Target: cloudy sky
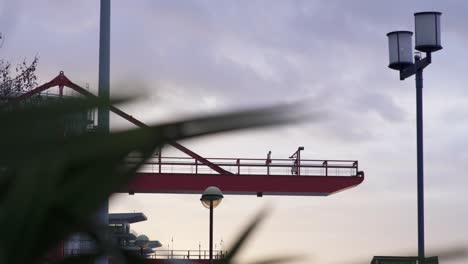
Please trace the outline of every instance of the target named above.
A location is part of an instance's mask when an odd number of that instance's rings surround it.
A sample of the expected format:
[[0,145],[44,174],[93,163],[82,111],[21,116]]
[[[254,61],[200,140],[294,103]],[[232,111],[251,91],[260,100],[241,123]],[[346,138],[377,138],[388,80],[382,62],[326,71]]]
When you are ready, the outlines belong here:
[[[112,5],[111,68],[112,94],[136,94],[145,96],[140,102],[123,107],[132,115],[148,123],[155,123],[195,115],[306,99],[311,111],[319,110],[328,113],[322,120],[280,127],[219,135],[181,142],[205,157],[264,157],[270,149],[274,158],[286,158],[300,145],[305,146],[304,157],[314,159],[357,159],[366,173],[366,180],[359,187],[328,197],[251,197],[227,196],[215,213],[215,239],[219,249],[221,238],[227,246],[256,211],[268,204],[274,209],[266,222],[258,231],[243,254],[243,259],[254,259],[277,254],[290,253],[309,256],[303,263],[341,263],[345,260],[370,260],[373,255],[403,254],[416,251],[417,242],[416,197],[415,91],[413,78],[401,82],[396,71],[388,70],[387,32],[395,30],[413,30],[413,12],[438,10],[442,12],[442,51],[433,54],[433,63],[425,71],[424,81],[426,228],[427,255],[431,255],[431,250],[467,243],[468,199],[465,192],[468,184],[468,98],[466,66],[468,35],[468,3],[462,0],[430,1],[376,1],[370,0],[348,1],[315,0],[301,1],[185,1],[113,0]],[[88,83],[92,91],[97,92],[99,23],[99,0],[68,1],[58,0],[0,0],[0,30],[5,38],[0,57],[15,63],[40,55],[39,80],[46,83],[62,70],[70,79],[83,86]],[[133,226],[136,231],[160,240],[166,248],[172,237],[176,249],[197,249],[200,242],[205,249],[208,244],[208,212],[201,206],[198,195],[180,195],[138,194],[133,196],[117,195],[111,202],[111,212],[143,211],[148,217],[149,221]],[[131,127],[124,121],[112,116],[112,128]]]

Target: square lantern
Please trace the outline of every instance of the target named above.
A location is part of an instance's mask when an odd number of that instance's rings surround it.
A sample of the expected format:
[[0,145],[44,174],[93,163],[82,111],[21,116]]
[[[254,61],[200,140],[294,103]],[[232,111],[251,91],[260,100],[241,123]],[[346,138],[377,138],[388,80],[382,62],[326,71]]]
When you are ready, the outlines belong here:
[[389,52],[389,68],[397,70],[401,70],[413,64],[412,39],[413,33],[409,31],[394,31],[387,34],[388,38]]
[[441,12],[419,12],[414,14],[415,18],[415,49],[422,52],[433,52],[442,49],[441,43],[440,24],[440,20]]

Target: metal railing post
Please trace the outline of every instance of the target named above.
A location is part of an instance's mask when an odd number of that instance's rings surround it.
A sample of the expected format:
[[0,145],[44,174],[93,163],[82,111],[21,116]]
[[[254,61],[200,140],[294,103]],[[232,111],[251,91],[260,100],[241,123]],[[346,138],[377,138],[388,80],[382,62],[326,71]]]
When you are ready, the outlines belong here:
[[161,158],[162,160],[161,156],[162,152],[160,150],[158,157],[158,163],[159,169],[159,173],[161,173]]
[[267,167],[267,175],[270,175],[270,171],[271,155],[271,151],[269,151],[267,155],[266,163]]
[[324,161],[323,164],[325,167],[325,176],[328,176],[328,161]]
[[356,173],[357,176],[359,171],[358,168],[358,161],[354,161],[353,163],[353,167],[355,167]]
[[297,176],[300,176],[301,167],[300,166],[300,150],[298,150],[297,153],[297,168],[298,166],[297,171]]

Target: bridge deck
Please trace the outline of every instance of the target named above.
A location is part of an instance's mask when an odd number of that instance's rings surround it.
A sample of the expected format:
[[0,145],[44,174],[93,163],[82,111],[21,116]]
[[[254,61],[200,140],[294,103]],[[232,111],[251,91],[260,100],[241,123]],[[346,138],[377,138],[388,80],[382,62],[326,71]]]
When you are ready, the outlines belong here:
[[220,174],[191,158],[157,157],[150,160],[141,168],[136,178],[132,180],[122,192],[137,193],[188,193],[199,194],[208,186],[217,186],[227,194],[266,195],[290,195],[325,196],[359,185],[364,179],[362,172],[358,171],[358,162],[351,160],[302,160],[298,161],[291,159],[237,159],[209,158],[210,161],[224,169],[228,173]]

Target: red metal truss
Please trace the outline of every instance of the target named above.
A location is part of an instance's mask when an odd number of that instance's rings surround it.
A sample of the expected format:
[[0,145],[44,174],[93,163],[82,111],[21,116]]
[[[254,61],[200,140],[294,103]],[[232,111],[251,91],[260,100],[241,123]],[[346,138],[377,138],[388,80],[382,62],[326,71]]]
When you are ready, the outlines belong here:
[[[351,160],[303,160],[300,155],[301,147],[288,159],[271,159],[271,151],[265,159],[242,159],[204,158],[176,142],[172,142],[169,144],[187,155],[191,158],[175,158],[158,156],[148,161],[131,181],[121,192],[136,193],[187,193],[200,194],[207,186],[218,186],[225,194],[270,195],[290,195],[325,196],[357,186],[364,181],[364,173],[358,170],[358,162]],[[55,86],[59,86],[61,96],[64,87],[68,87],[87,97],[98,98],[93,94],[72,82],[61,71],[60,74],[51,81],[17,97],[8,99],[13,103],[25,99]],[[114,106],[109,106],[111,111],[139,127],[148,127],[147,125]],[[131,158],[126,162],[132,162]]]
[[[40,93],[52,87],[58,86],[60,89],[60,93],[62,96],[62,90],[64,86],[72,89],[87,97],[92,98],[98,98],[98,97],[85,89],[74,83],[69,80],[65,75],[62,70],[57,77],[50,81],[36,88],[10,100],[12,103],[23,100],[32,96]],[[209,167],[213,170],[219,173],[224,174],[230,174],[228,172],[206,159],[194,152],[176,142],[172,141],[169,144],[184,153]],[[125,119],[139,127],[148,127],[147,125],[128,114],[124,112],[116,107],[112,105],[109,107],[111,111]]]

